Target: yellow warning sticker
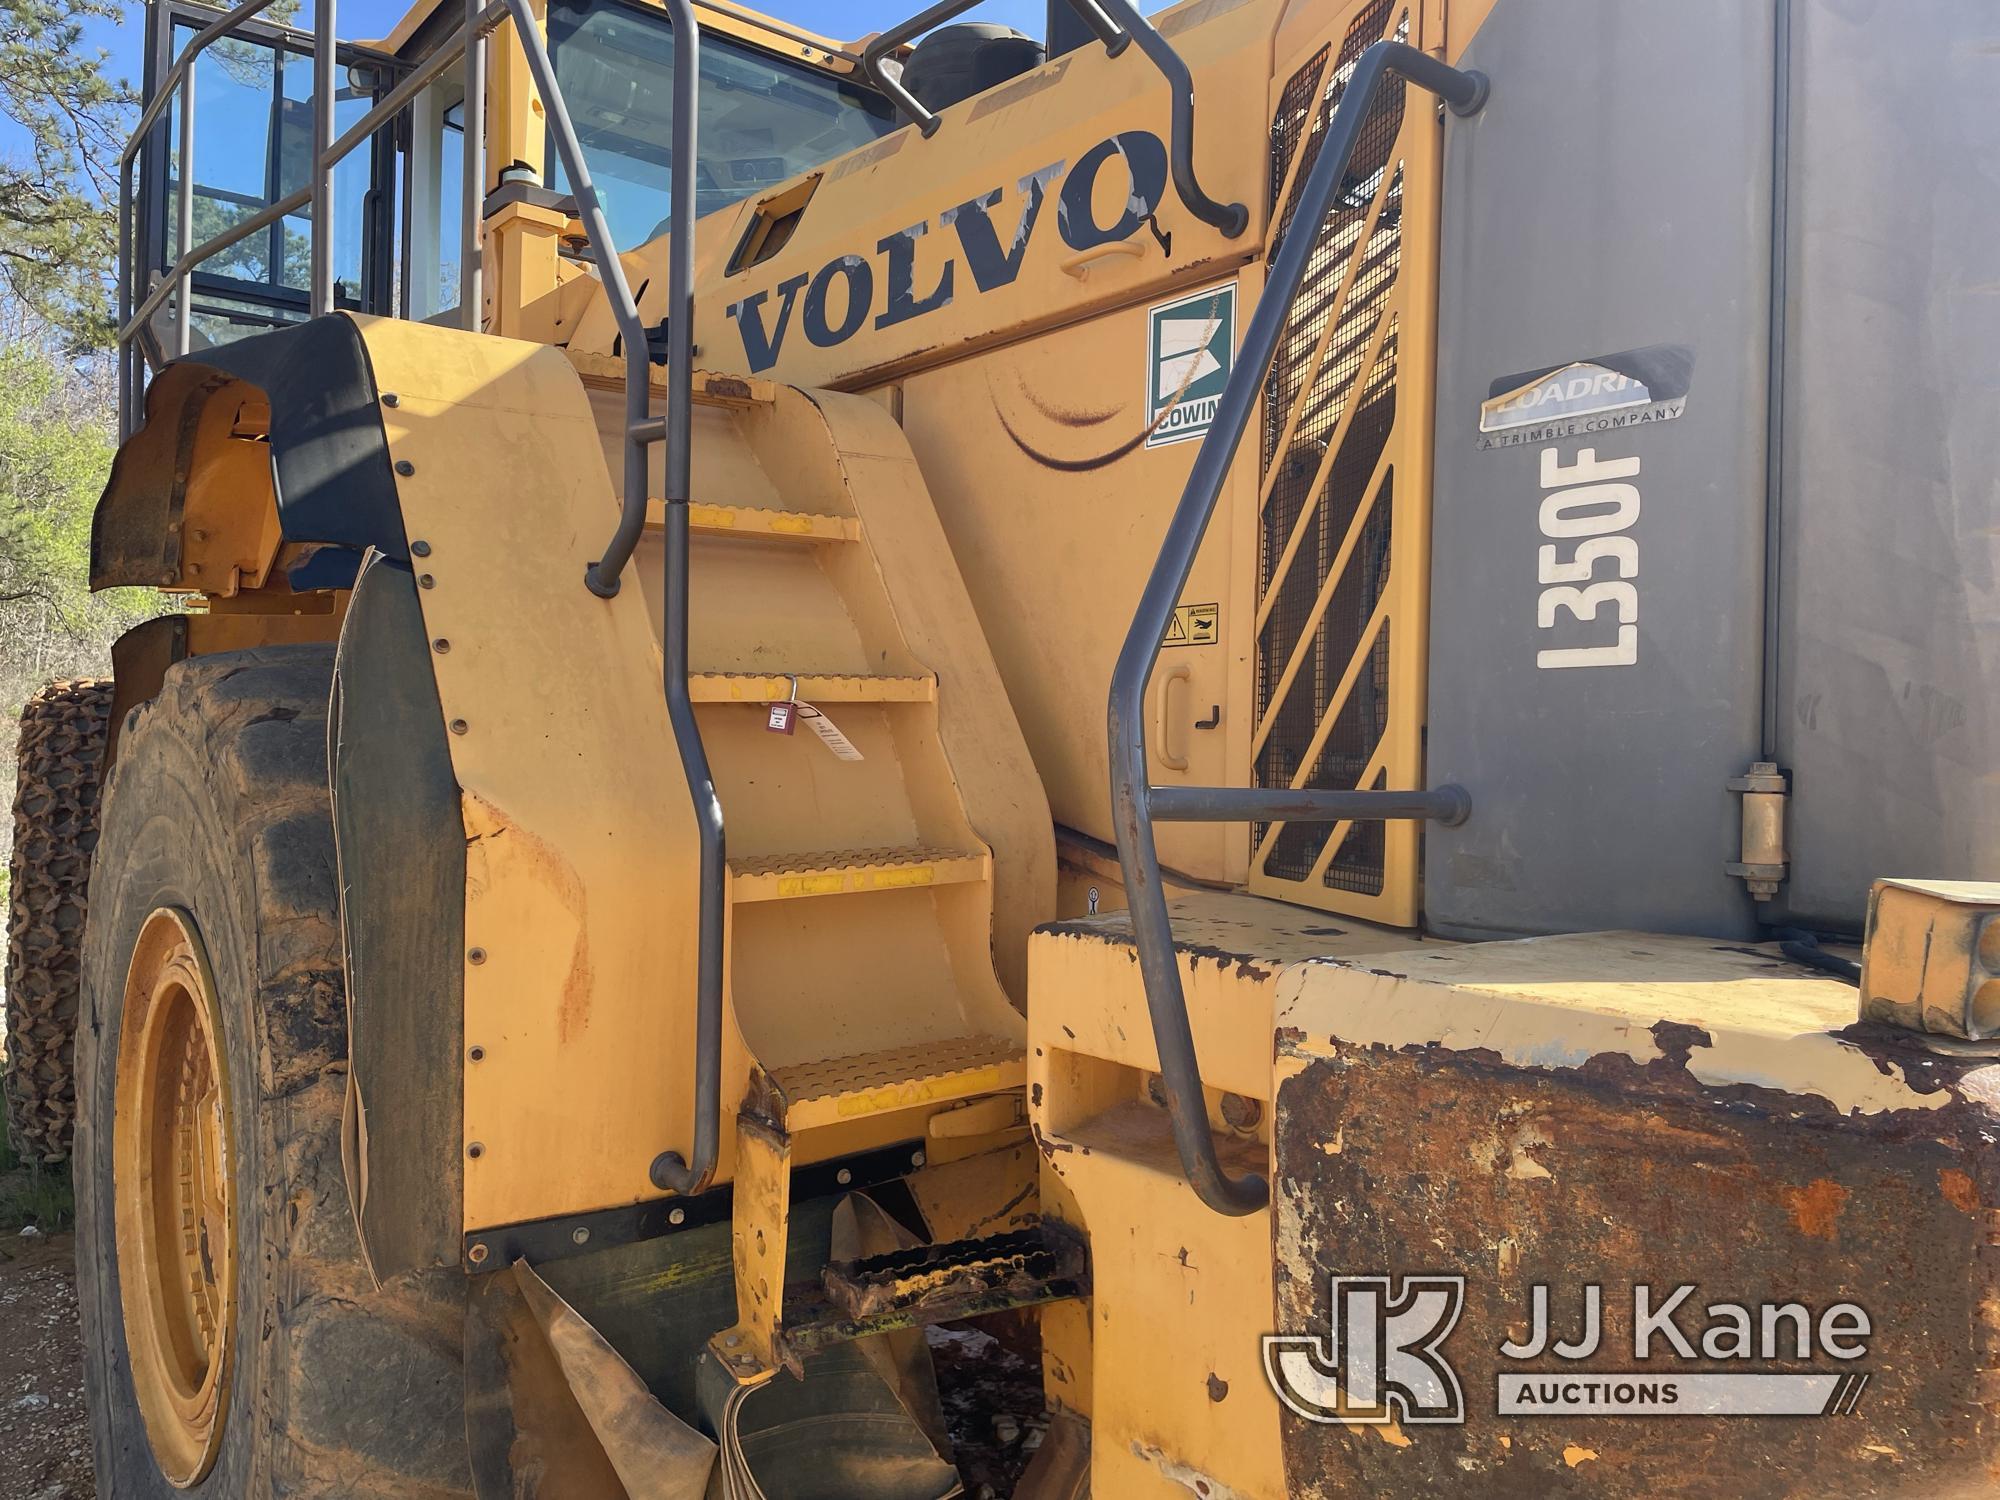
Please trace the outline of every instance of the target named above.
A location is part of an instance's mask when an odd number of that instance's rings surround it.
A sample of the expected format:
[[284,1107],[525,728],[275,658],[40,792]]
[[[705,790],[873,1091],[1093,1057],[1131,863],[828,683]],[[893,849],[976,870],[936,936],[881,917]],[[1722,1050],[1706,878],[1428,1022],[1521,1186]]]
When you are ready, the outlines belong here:
[[1171,647],[1213,644],[1218,640],[1219,605],[1215,603],[1178,605],[1162,642],[1163,647]]

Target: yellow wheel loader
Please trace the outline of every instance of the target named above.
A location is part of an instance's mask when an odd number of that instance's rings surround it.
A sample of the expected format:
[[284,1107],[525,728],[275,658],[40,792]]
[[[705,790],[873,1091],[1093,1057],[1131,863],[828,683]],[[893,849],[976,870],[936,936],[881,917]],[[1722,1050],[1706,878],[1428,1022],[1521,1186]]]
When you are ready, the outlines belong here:
[[1130,0],[1056,0],[1040,37],[964,20],[961,0],[844,42],[716,0],[438,0],[366,44],[259,15],[151,0],[147,91],[121,179],[121,448],[94,522],[92,583],[165,589],[185,605],[118,642],[94,835],[72,818],[36,857],[90,867],[87,922],[40,926],[17,894],[15,975],[46,968],[16,1117],[54,1121],[73,1081],[87,1387],[104,1495],[1269,1500],[1284,1496],[1974,1496],[2000,1476],[2000,804],[1992,382],[1992,19],[1973,0],[1189,0],[1148,17]]

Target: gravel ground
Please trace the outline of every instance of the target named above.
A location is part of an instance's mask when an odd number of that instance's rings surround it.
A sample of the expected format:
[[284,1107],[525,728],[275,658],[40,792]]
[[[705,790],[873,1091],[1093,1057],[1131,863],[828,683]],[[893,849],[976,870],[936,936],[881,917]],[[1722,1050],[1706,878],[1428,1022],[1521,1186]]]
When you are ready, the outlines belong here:
[[0,1495],[12,1500],[92,1500],[95,1495],[88,1423],[83,1392],[72,1237],[68,1234],[22,1238],[10,1233],[0,1238],[0,1361]]

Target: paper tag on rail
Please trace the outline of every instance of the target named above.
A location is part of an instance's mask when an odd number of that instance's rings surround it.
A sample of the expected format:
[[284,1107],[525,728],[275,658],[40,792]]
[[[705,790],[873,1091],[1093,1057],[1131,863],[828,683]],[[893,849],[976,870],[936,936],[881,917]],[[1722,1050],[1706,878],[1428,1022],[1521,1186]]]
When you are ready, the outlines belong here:
[[863,754],[820,709],[801,702],[798,706],[800,720],[818,737],[837,758],[846,761],[858,762],[864,759]]

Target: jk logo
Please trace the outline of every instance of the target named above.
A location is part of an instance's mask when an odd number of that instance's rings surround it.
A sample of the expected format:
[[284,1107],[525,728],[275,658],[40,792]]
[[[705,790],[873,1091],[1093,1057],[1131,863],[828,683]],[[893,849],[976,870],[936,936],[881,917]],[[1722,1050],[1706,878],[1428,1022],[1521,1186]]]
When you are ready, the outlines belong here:
[[1273,1334],[1263,1340],[1267,1378],[1281,1401],[1296,1414],[1316,1423],[1364,1424],[1411,1423],[1459,1424],[1464,1421],[1464,1401],[1457,1375],[1440,1350],[1464,1310],[1465,1279],[1461,1276],[1410,1276],[1402,1278],[1398,1293],[1387,1276],[1341,1277],[1331,1277],[1331,1346],[1312,1335]]

